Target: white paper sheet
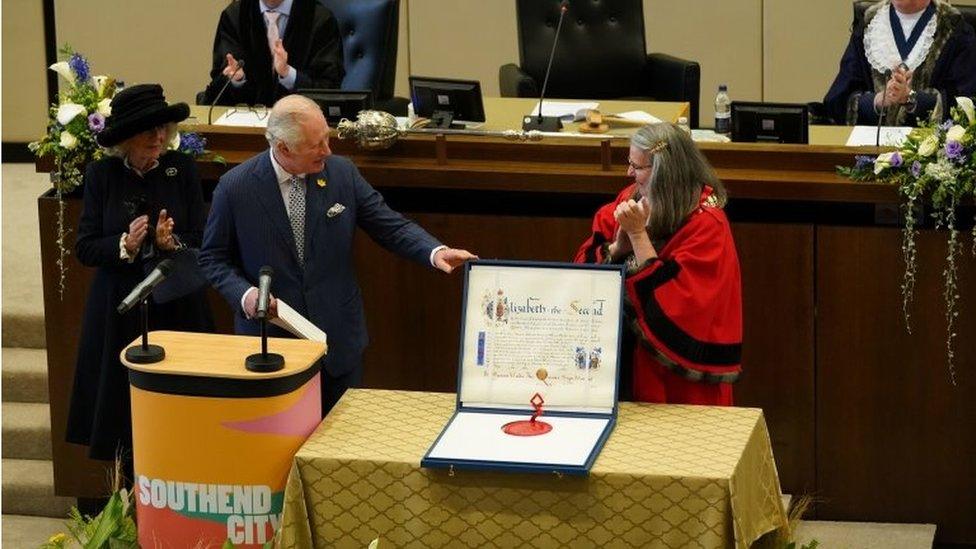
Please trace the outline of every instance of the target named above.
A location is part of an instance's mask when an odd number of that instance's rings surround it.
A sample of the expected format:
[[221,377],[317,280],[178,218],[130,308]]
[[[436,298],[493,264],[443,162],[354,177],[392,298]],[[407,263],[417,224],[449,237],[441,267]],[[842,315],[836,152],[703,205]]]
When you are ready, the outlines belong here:
[[644,123],[645,124],[660,123],[662,120],[648,113],[639,110],[637,111],[630,111],[619,113],[615,115],[626,120],[630,120]]
[[890,146],[897,147],[902,145],[913,128],[909,127],[896,127],[882,126],[880,132],[880,141],[878,138],[878,128],[875,126],[855,126],[852,131],[847,141],[846,146],[874,146],[879,143],[882,146]]
[[281,299],[277,299],[277,317],[271,320],[271,323],[280,327],[301,338],[316,341],[327,343],[327,335],[310,321],[298,313]]
[[246,109],[230,109],[214,121],[214,125],[218,125],[244,127],[267,127],[267,111],[254,111]]
[[[572,121],[577,119],[577,113],[598,108],[599,103],[595,102],[576,102],[554,101],[547,100],[543,102],[542,116],[556,116],[565,121]],[[529,114],[538,115],[539,103],[537,102]]]
[[530,415],[519,415],[470,412],[459,412],[429,454],[430,458],[561,465],[583,466],[610,421],[603,418],[557,417],[543,415],[540,419],[552,425],[553,429],[547,434],[535,436],[516,436],[503,433],[502,428],[506,423],[528,419]]

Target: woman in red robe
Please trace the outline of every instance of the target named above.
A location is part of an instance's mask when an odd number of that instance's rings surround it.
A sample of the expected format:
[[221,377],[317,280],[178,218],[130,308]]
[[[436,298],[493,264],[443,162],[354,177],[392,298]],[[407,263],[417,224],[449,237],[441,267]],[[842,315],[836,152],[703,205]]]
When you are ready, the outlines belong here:
[[625,288],[627,323],[637,337],[632,350],[633,399],[637,401],[721,405],[732,405],[732,387],[741,372],[742,307],[740,269],[729,223],[722,209],[726,201],[725,189],[688,135],[675,125],[661,123],[642,127],[631,140],[628,175],[633,181],[612,202],[600,208],[594,216],[592,235],[576,253],[575,262],[627,264]]

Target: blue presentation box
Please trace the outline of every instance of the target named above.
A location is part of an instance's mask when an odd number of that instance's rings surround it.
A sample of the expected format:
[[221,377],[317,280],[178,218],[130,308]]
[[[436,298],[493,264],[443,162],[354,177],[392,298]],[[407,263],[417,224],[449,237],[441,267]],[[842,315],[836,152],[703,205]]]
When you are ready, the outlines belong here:
[[[556,473],[587,475],[616,422],[623,320],[624,270],[622,266],[558,263],[480,260],[466,263],[456,411],[421,461],[422,467]],[[533,419],[541,403],[541,415]]]

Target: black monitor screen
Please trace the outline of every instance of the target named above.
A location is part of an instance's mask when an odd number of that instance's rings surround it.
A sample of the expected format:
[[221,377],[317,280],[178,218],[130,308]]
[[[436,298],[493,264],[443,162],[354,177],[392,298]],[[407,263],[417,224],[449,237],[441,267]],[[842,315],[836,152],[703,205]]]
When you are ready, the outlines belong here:
[[411,99],[415,114],[425,118],[432,118],[435,112],[449,113],[454,120],[472,122],[482,122],[486,121],[483,104],[480,83],[475,81],[428,78],[410,76]]
[[732,142],[799,143],[804,144],[808,143],[808,106],[800,104],[741,102],[736,101],[731,104]]
[[372,105],[372,96],[369,90],[304,89],[299,89],[298,93],[315,101],[320,107],[330,125],[336,125],[343,117],[354,121],[360,111],[370,109]]

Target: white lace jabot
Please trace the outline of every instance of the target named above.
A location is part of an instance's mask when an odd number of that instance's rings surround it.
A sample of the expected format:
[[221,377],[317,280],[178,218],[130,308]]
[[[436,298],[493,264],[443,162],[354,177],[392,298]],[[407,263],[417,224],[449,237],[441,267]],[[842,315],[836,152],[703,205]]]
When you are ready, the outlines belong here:
[[[895,42],[890,20],[889,10],[895,9],[889,4],[880,8],[868,25],[864,35],[864,45],[866,57],[871,66],[880,73],[894,69],[902,60]],[[927,24],[905,62],[910,70],[914,70],[924,62],[932,46],[937,24],[938,15],[936,13]]]

